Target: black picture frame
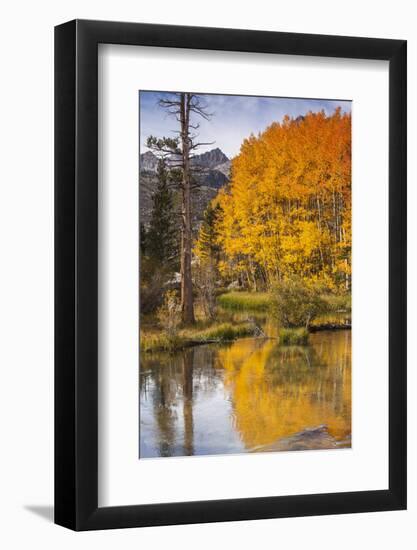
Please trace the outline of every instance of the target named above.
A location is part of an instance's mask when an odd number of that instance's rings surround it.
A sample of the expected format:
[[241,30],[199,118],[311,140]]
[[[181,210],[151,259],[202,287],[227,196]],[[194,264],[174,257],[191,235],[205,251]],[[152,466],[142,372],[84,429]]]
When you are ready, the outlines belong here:
[[[76,530],[86,530],[239,520],[394,510],[406,509],[406,41],[212,28],[205,28],[97,21],[75,20],[55,27],[55,523]],[[98,507],[98,313],[98,45],[104,43],[295,55],[379,60],[389,61],[389,489],[383,490],[286,496],[112,507]]]

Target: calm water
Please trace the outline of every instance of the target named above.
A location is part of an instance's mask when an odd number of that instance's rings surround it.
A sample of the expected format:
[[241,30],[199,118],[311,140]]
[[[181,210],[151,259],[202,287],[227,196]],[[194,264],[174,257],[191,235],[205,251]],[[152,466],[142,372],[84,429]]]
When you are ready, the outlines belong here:
[[[270,450],[289,450],[297,448],[292,442],[301,437],[305,448],[329,448],[328,441],[333,445],[348,446],[351,432],[351,332],[346,330],[320,332],[310,335],[310,345],[303,347],[278,347],[276,340],[250,338],[223,345],[212,344],[191,348],[179,353],[142,354],[140,374],[140,458],[237,453]],[[304,431],[324,425],[325,435],[311,437],[305,446],[305,433],[319,433]]]

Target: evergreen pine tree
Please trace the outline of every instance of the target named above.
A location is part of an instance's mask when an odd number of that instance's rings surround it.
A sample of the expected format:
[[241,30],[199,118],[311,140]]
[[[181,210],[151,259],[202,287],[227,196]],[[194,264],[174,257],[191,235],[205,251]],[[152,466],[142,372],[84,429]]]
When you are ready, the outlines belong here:
[[159,160],[157,174],[157,185],[154,193],[152,197],[152,210],[149,228],[146,234],[146,251],[148,256],[162,266],[174,269],[178,258],[178,230],[174,211],[173,194],[169,186],[169,175],[163,160]]

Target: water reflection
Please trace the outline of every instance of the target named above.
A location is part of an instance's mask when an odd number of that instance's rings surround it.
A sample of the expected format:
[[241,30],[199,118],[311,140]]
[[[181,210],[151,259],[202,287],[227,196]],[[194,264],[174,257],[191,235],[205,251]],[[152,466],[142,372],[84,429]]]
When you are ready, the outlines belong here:
[[[288,438],[306,429],[327,425],[326,437],[330,441],[347,443],[351,431],[351,334],[348,329],[334,332],[319,332],[310,336],[311,345],[304,347],[278,347],[276,340],[244,339],[225,345],[207,345],[188,349],[176,354],[143,354],[141,358],[140,385],[140,457],[155,457],[221,454],[267,450],[283,450],[288,448]],[[323,448],[323,439],[314,435],[307,448]]]

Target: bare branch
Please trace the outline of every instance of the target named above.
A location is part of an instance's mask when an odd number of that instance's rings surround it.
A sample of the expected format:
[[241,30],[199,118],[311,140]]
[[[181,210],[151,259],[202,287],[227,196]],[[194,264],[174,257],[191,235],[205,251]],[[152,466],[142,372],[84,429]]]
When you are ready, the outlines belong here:
[[212,145],[216,142],[212,141],[214,142],[198,142],[194,144],[194,142],[189,148],[193,150],[201,146],[210,145]]

